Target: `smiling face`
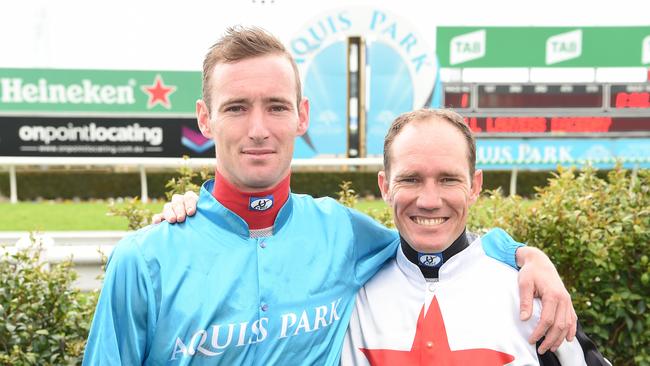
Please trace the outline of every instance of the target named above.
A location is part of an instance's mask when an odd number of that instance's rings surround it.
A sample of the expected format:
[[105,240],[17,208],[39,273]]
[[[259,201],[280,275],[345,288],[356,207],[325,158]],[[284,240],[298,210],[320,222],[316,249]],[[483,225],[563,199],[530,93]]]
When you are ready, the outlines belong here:
[[259,191],[271,188],[279,183],[289,172],[295,138],[304,134],[308,126],[308,102],[304,99],[296,104],[296,86],[295,73],[288,58],[278,53],[246,59],[231,63],[219,63],[215,66],[211,76],[211,108],[202,100],[197,101],[197,119],[203,135],[214,140],[217,158],[217,170],[233,185],[243,191]]
[[390,148],[390,172],[383,171],[378,174],[378,181],[383,199],[392,207],[395,224],[400,233],[415,250],[426,253],[441,252],[453,243],[462,233],[466,225],[469,208],[477,199],[482,186],[482,171],[476,171],[471,177],[467,141],[459,129],[446,120],[439,118],[428,118],[423,120],[415,120],[404,126],[396,136]]

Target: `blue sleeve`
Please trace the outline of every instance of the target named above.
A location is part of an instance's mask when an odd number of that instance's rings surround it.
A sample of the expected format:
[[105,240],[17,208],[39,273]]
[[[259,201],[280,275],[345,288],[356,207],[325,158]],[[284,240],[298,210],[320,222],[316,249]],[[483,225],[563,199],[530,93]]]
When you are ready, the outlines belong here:
[[148,274],[146,263],[134,239],[137,234],[123,239],[115,248],[108,262],[104,283],[98,302],[92,323],[84,355],[83,365],[141,365],[146,357],[148,340],[153,333],[155,305],[150,276]]
[[481,239],[482,246],[487,255],[518,270],[519,268],[516,263],[515,253],[517,248],[524,246],[525,244],[514,241],[510,235],[500,228],[494,228],[484,235]]
[[399,238],[396,231],[387,228],[368,216],[355,210],[346,208],[349,215],[354,235],[354,244],[355,274],[357,283],[361,286],[365,284],[387,261],[394,258],[399,242]]

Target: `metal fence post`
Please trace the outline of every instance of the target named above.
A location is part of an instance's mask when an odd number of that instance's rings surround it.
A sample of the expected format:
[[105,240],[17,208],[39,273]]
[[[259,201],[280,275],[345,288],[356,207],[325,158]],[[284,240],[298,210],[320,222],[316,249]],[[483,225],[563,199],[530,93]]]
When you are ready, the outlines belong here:
[[141,189],[141,201],[146,204],[149,200],[148,195],[148,190],[146,172],[144,165],[140,165],[139,167],[140,171]]
[[10,202],[15,205],[18,201],[17,194],[16,173],[16,166],[14,165],[10,165],[9,168],[10,190]]
[[510,196],[515,196],[517,193],[517,175],[518,171],[517,167],[514,167],[511,172],[510,187]]

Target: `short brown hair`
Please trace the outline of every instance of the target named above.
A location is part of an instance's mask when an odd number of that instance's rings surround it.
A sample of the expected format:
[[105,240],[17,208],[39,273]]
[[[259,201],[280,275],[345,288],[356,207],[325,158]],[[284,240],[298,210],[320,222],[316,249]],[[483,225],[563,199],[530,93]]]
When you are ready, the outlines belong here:
[[393,121],[386,135],[384,142],[384,170],[387,176],[389,175],[391,157],[390,150],[393,142],[396,137],[406,125],[414,121],[420,121],[432,119],[440,119],[448,122],[457,128],[465,138],[468,148],[468,159],[470,170],[470,182],[474,174],[476,163],[476,141],[469,127],[465,122],[463,117],[454,111],[449,109],[430,109],[425,108],[402,114]]
[[301,88],[301,83],[297,65],[291,54],[287,51],[283,44],[274,36],[259,27],[248,27],[236,26],[227,28],[225,35],[218,40],[215,44],[211,46],[203,62],[203,81],[202,90],[203,98],[210,111],[210,102],[211,94],[209,85],[212,71],[217,64],[222,63],[234,63],[246,59],[269,55],[283,55],[289,60],[295,73],[297,100],[298,105],[302,99]]

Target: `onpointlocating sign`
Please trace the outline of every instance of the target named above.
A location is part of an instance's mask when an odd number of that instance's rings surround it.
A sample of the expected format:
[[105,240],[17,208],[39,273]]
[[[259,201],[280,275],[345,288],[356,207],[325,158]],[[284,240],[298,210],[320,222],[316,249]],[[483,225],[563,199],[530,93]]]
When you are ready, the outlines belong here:
[[0,156],[55,156],[78,157],[179,157],[185,155],[193,157],[214,157],[214,143],[201,135],[197,128],[195,119],[110,118],[26,117],[0,117]]
[[437,53],[442,67],[636,67],[650,65],[650,26],[641,27],[437,27]]
[[0,112],[76,113],[129,114],[184,114],[193,115],[195,110],[195,101],[201,97],[201,72],[85,70],[39,69],[0,69]]
[[516,168],[523,169],[543,169],[554,170],[558,165],[581,167],[588,163],[597,168],[612,168],[618,160],[626,167],[650,168],[650,138],[590,139],[561,138],[555,139],[522,139],[484,138],[477,141],[477,164],[479,169],[498,170],[504,170]]

